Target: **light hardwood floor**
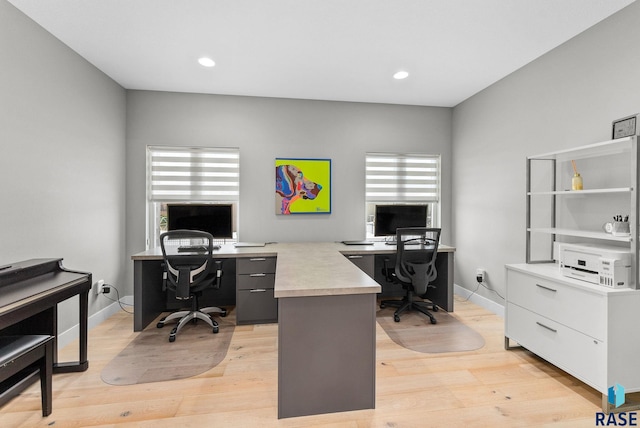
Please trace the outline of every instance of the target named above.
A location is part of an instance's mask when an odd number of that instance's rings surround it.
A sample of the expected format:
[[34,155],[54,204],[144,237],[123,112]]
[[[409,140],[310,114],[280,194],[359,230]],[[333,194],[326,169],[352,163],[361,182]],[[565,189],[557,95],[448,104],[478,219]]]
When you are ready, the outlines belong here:
[[[477,351],[440,354],[422,354],[402,348],[391,341],[382,328],[377,324],[376,409],[277,420],[277,325],[237,326],[226,358],[220,365],[199,376],[184,380],[125,386],[111,386],[101,382],[100,371],[134,336],[131,316],[121,311],[89,332],[89,370],[83,373],[54,375],[53,413],[49,417],[41,418],[39,387],[35,384],[0,410],[0,427],[211,427],[215,426],[244,427],[526,427],[534,426],[595,427],[595,415],[600,409],[601,394],[523,349],[506,351],[503,347],[503,319],[456,296],[454,315],[480,333],[486,341],[485,346]],[[61,360],[76,358],[77,342],[60,351]]]

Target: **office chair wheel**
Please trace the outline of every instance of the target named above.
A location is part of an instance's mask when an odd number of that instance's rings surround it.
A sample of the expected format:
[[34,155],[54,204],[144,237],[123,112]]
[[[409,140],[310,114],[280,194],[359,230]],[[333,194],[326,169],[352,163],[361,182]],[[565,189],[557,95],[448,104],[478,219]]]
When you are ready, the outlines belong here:
[[219,333],[219,325],[218,327],[217,325],[213,327],[213,333],[215,334]]
[[381,303],[379,307],[382,309],[383,309],[387,306],[383,303]]
[[400,322],[400,317],[399,315],[395,315],[394,313],[394,321],[396,322]]
[[227,312],[226,309],[223,309],[223,310],[220,314],[221,317],[225,317],[227,316]]
[[158,327],[156,328],[163,328],[165,324],[165,321],[166,317],[164,317],[160,319],[156,326]]
[[430,322],[432,323],[430,324],[436,324],[437,322],[435,318],[431,318]]
[[177,328],[178,327],[174,327],[171,332],[169,336],[169,342],[174,342],[176,340]]

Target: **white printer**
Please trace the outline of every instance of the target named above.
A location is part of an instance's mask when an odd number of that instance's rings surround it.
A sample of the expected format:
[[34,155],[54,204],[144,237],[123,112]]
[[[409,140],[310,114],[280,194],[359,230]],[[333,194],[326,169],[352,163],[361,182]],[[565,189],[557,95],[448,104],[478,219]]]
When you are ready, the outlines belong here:
[[632,287],[631,280],[631,255],[628,249],[610,246],[598,246],[590,244],[580,244],[558,243],[558,256],[561,272],[565,276],[611,288],[619,288]]

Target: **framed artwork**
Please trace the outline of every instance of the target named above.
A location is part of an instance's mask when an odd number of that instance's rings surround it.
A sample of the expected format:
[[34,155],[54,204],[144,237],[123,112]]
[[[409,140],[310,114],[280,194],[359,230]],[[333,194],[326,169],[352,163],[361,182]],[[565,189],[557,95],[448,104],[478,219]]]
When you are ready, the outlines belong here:
[[280,215],[303,214],[331,214],[331,159],[323,159],[276,158],[275,163],[275,214]]
[[622,138],[629,136],[636,135],[637,127],[637,120],[638,114],[626,117],[616,120],[612,122],[612,139]]

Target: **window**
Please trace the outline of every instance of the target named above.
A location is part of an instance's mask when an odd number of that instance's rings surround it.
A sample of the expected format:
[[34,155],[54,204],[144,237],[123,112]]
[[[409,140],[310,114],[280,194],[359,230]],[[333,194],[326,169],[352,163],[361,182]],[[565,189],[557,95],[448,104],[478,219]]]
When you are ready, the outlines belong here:
[[366,153],[366,235],[368,239],[374,236],[374,227],[373,223],[376,205],[385,204],[427,204],[427,227],[440,227],[440,155],[412,154],[386,153]]
[[237,227],[239,191],[239,148],[200,148],[147,146],[147,219],[147,247],[159,246],[159,235],[167,229],[167,203],[183,203],[196,202],[233,204],[234,236],[237,236]]

